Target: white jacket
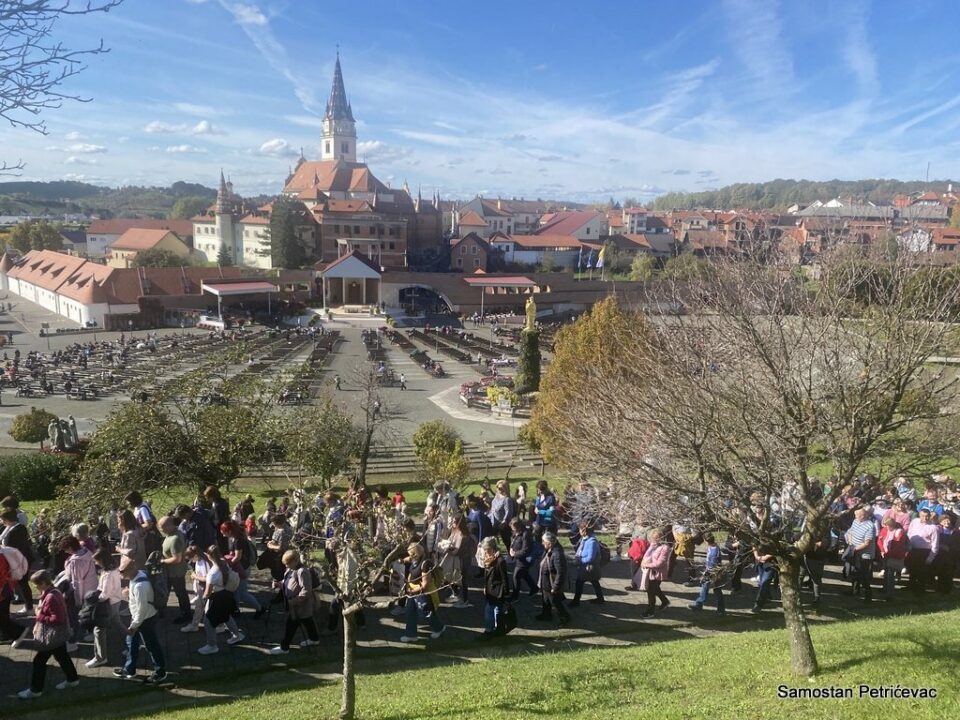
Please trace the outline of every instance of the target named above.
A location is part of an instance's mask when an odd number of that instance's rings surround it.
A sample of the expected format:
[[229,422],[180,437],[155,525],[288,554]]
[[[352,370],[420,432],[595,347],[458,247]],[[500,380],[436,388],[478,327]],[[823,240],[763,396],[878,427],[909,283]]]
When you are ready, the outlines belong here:
[[130,629],[137,629],[148,619],[156,615],[157,611],[153,604],[154,594],[149,578],[145,572],[141,570],[131,581],[129,587],[129,607],[131,615]]

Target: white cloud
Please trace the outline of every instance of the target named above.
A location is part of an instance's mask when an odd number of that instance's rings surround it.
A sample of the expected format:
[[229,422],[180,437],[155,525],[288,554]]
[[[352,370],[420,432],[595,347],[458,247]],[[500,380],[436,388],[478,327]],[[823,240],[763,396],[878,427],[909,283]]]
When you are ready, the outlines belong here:
[[64,136],[67,141],[76,141],[84,139],[84,136],[80,133],[76,131],[71,131]]
[[219,135],[224,134],[223,131],[216,127],[207,120],[202,120],[193,127],[190,132],[194,135]]
[[76,143],[67,147],[65,151],[73,153],[92,154],[106,153],[108,149],[104,146],[86,143]]
[[170,146],[165,148],[165,153],[180,154],[203,154],[208,152],[206,149],[186,144]]
[[406,138],[436,145],[451,147],[462,147],[465,143],[465,139],[461,137],[441,134],[416,131],[401,130],[394,131],[399,135]]
[[257,154],[275,157],[293,157],[300,153],[285,140],[280,138],[274,138],[264,142],[259,148]]
[[98,165],[98,160],[94,158],[89,158],[78,156],[71,156],[65,159],[65,164],[93,165]]
[[242,3],[232,3],[229,8],[238,24],[244,25],[265,26],[268,24],[268,18],[255,6]]
[[153,121],[144,126],[144,131],[151,134],[170,134],[181,133],[185,131],[186,126],[182,124],[171,124],[160,121]]

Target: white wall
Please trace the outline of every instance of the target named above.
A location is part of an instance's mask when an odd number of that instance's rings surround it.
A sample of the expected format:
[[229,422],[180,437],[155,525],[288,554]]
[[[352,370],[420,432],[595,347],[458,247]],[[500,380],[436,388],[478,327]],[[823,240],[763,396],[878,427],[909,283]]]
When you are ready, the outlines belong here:
[[87,244],[86,251],[89,256],[94,257],[105,256],[108,247],[121,236],[118,234],[93,235],[87,234]]

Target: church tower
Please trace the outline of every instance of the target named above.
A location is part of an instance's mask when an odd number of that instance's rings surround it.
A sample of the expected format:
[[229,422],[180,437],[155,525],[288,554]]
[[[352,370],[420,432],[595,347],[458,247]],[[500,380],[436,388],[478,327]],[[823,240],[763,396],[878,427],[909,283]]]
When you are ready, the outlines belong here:
[[[234,199],[232,191],[232,183],[228,183],[221,168],[220,184],[218,190],[215,213],[215,230],[218,241],[218,257],[224,249],[235,262],[239,256],[238,250],[235,246],[237,227],[234,216]],[[211,261],[216,258],[207,258]]]
[[338,50],[332,87],[322,124],[321,160],[343,160],[349,162],[356,162],[356,129],[351,107],[347,100],[342,75]]

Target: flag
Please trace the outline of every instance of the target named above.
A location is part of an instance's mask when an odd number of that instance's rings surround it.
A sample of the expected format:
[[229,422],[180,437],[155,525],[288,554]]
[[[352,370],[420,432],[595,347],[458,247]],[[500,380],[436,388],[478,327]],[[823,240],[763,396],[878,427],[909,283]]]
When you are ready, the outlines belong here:
[[586,265],[587,269],[592,269],[593,267],[593,250],[591,249],[588,256]]
[[598,255],[596,266],[597,269],[602,269],[604,264],[604,260],[605,246],[601,248],[601,249]]
[[583,262],[582,251],[583,247],[581,246],[579,250],[577,263],[577,267],[578,271],[583,269]]

